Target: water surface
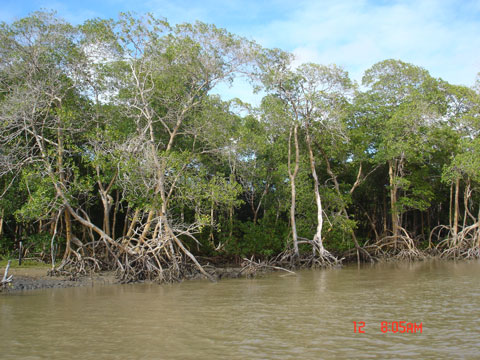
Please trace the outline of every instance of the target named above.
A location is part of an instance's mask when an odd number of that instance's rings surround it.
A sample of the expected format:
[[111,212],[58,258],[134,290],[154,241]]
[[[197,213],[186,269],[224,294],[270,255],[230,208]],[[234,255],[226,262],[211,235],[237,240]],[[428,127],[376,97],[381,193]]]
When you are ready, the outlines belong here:
[[[478,359],[480,355],[480,262],[430,262],[379,264],[371,266],[348,266],[341,269],[300,271],[297,276],[286,276],[280,272],[256,279],[231,279],[218,282],[194,281],[162,286],[141,284],[41,290],[0,296],[0,359],[284,359],[341,359],[364,358],[401,359]],[[422,333],[381,333],[381,321],[422,323]],[[353,321],[365,322],[365,333],[354,333]]]

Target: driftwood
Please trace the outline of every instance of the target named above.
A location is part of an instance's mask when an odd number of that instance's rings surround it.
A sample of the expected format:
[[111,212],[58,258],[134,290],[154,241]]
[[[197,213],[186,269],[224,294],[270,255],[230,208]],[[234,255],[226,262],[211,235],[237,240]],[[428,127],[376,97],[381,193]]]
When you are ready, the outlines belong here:
[[11,283],[12,279],[13,279],[13,275],[9,276],[8,275],[9,268],[11,263],[11,260],[9,260],[6,267],[1,283],[2,287],[6,286],[7,284]]

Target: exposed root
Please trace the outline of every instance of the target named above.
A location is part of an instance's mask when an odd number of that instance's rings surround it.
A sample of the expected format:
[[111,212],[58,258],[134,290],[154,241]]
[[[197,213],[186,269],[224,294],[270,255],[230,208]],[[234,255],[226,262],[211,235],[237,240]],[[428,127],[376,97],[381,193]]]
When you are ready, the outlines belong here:
[[[320,268],[340,266],[345,258],[339,259],[337,258],[323,247],[319,248],[314,245],[316,250],[311,253],[306,253],[296,256],[295,252],[291,248],[286,250],[270,260],[272,264],[275,264],[284,268],[292,269],[301,268]],[[308,240],[303,240],[299,243],[309,243],[313,244],[313,242]]]
[[387,260],[422,260],[426,258],[426,253],[418,249],[416,242],[408,233],[405,229],[401,228],[400,229],[403,234],[395,236],[387,236],[380,239],[374,244],[370,248],[374,253],[377,258]]
[[332,254],[322,246],[322,247],[318,248],[309,256],[305,258],[305,265],[309,267],[315,267],[313,268],[324,267],[333,267],[341,265],[343,259],[338,259]]
[[292,271],[279,266],[273,265],[275,263],[271,261],[273,260],[267,261],[255,261],[253,255],[251,259],[243,258],[242,267],[241,272],[240,270],[240,275],[244,275],[247,277],[255,277],[259,271],[275,270],[279,270],[284,271],[295,276],[295,272]]
[[440,240],[436,248],[439,253],[441,258],[452,259],[480,259],[480,230],[478,222],[472,225],[464,227],[457,235],[453,234],[452,231],[448,231],[446,238]]
[[367,262],[374,263],[379,260],[377,255],[379,250],[377,246],[371,245],[366,244],[357,248],[353,248],[343,253],[344,259],[348,261],[354,261],[352,260],[363,262]]
[[189,229],[180,229],[179,234],[175,234],[171,228],[166,225],[165,219],[159,219],[159,223],[163,223],[163,229],[156,228],[153,234],[154,238],[148,238],[144,231],[145,227],[139,227],[130,237],[120,238],[113,243],[102,239],[85,244],[80,244],[76,250],[72,249],[70,254],[57,268],[52,270],[50,274],[68,275],[73,279],[91,272],[102,271],[114,271],[122,283],[147,280],[162,282],[175,282],[201,274],[214,282],[214,277],[203,268],[180,239],[178,235],[185,235],[194,239]]

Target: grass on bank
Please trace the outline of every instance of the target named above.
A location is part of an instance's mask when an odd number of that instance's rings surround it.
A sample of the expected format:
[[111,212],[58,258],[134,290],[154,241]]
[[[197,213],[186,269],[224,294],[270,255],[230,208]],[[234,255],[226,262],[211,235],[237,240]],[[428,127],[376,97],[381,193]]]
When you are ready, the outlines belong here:
[[[46,268],[46,269],[51,267],[51,264],[48,264],[38,260],[33,260],[28,259],[26,260],[22,260],[22,264],[20,265],[19,266],[18,259],[10,259],[12,260],[10,266],[11,269],[22,268]],[[9,259],[0,259],[0,269],[2,269],[6,267]]]

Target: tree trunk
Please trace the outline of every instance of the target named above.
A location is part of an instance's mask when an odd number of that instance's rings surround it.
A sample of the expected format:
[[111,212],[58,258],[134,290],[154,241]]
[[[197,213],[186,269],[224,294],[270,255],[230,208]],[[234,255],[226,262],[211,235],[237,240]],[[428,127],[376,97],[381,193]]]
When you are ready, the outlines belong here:
[[112,203],[110,195],[109,195],[103,191],[100,191],[101,198],[104,210],[103,223],[103,230],[106,234],[110,236],[111,232],[109,231],[111,230],[110,223],[110,214]]
[[116,190],[116,196],[114,209],[112,226],[111,235],[111,236],[114,240],[116,236],[116,229],[117,216],[119,205],[120,200],[119,197],[120,195],[118,190]]
[[417,211],[413,210],[415,211],[412,211],[412,225],[413,231],[415,235],[418,235],[418,230],[417,217],[415,213]]
[[140,210],[138,209],[136,209],[129,227],[127,232],[126,234],[126,238],[130,238],[133,234],[135,227],[137,223],[140,212]]
[[430,232],[432,230],[431,223],[430,208],[427,208],[427,224],[428,232]]
[[153,209],[149,211],[144,229],[139,239],[139,243],[143,243],[150,229],[155,212]]
[[0,216],[0,238],[3,234],[3,230],[4,214],[4,209],[1,209]]
[[[62,187],[66,189],[65,179],[65,175],[63,165],[64,148],[63,141],[63,130],[62,125],[59,121],[57,132],[58,143],[57,164],[57,169],[59,176],[59,181]],[[64,251],[63,261],[65,261],[69,256],[71,252],[71,241],[72,237],[71,222],[69,211],[65,211],[64,217],[65,223],[66,244],[65,253]]]
[[232,204],[229,209],[229,235],[228,239],[230,242],[233,236],[233,217],[234,209]]
[[122,237],[125,237],[126,235],[129,224],[130,208],[130,207],[128,204],[124,219],[122,234]]
[[[234,207],[232,203],[229,207],[229,232],[228,241],[230,242],[233,236],[233,223]],[[231,170],[229,178],[231,184],[233,183],[235,179],[236,165],[235,160],[232,165],[230,167]]]
[[212,192],[212,196],[210,212],[210,229],[209,240],[214,249],[215,247],[214,240],[214,236],[213,232],[214,228],[214,212],[213,189]]
[[[424,219],[424,211],[420,211],[421,219],[421,233],[422,239],[425,239],[425,235],[424,228],[425,230]],[[430,245],[429,243],[429,247],[430,249]]]
[[254,225],[256,225],[258,218],[258,214],[261,207],[262,202],[267,193],[268,193],[270,184],[267,181],[267,185],[266,183],[265,188],[259,200],[259,202],[257,206],[254,210],[254,216],[253,221]]
[[65,254],[64,252],[63,260],[67,259],[71,252],[71,241],[72,237],[71,224],[71,220],[69,211],[65,211],[64,215],[65,225],[66,241],[66,245]]
[[[315,160],[311,144],[311,140],[309,132],[307,127],[306,132],[306,141],[307,145],[309,154],[310,165],[312,176],[314,180],[314,189],[315,199],[317,207],[317,225],[315,234],[313,238],[313,241],[315,245],[313,249],[315,255],[316,250],[320,251],[321,256],[325,251],[323,244],[322,236],[323,220],[323,212],[321,199],[319,191],[319,182],[315,166]],[[314,248],[317,246],[317,249]]]
[[458,231],[459,211],[459,202],[460,182],[460,177],[457,177],[455,184],[455,193],[454,210],[453,229],[452,227],[453,237],[453,241],[454,245],[456,244]]
[[469,208],[469,200],[471,195],[470,186],[470,180],[468,179],[465,187],[464,194],[464,209],[463,224],[462,229],[465,229],[466,227],[468,217],[469,217],[474,221],[477,219],[470,213]]
[[293,127],[293,131],[295,148],[295,165],[292,173],[291,154],[291,147],[292,127],[290,130],[288,146],[288,170],[291,187],[291,198],[290,219],[292,230],[292,236],[293,240],[294,252],[295,256],[299,257],[298,238],[296,226],[295,210],[296,202],[296,189],[295,182],[296,178],[299,168],[299,155],[298,132],[298,126],[296,123]]
[[477,217],[478,221],[477,230],[477,245],[479,248],[480,250],[480,207],[479,205],[479,209]]
[[371,228],[375,236],[375,240],[378,241],[379,237],[376,227],[376,219],[375,214],[374,212],[374,217],[373,219],[369,216],[367,211],[365,211],[365,214],[369,222]]
[[386,235],[388,231],[388,221],[387,212],[388,214],[387,205],[387,199],[385,190],[382,191],[383,199],[383,236],[387,236]]
[[397,180],[395,175],[396,169],[393,168],[396,166],[397,160],[389,161],[389,178],[390,188],[391,210],[392,230],[392,234],[394,238],[398,238],[399,226],[399,218],[396,203],[397,205],[397,187],[396,180]]
[[103,222],[103,231],[109,236],[111,236],[110,218],[110,214],[113,203],[113,199],[109,194],[116,179],[118,175],[116,171],[105,189],[100,178],[100,170],[99,166],[96,166],[97,178],[97,183],[99,187],[99,192],[103,206],[104,211]]
[[449,227],[451,231],[453,228],[452,216],[453,202],[453,183],[452,181],[450,188],[449,206]]

